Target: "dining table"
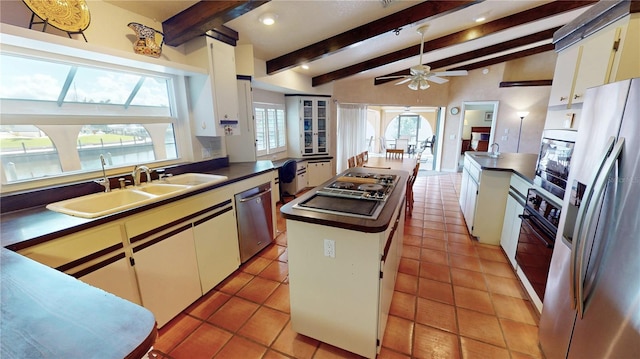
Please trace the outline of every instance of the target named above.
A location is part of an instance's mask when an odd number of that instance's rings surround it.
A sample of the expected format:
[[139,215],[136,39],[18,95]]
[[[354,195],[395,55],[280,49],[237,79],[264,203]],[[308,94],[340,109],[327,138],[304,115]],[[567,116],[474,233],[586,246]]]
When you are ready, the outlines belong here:
[[384,157],[373,156],[369,156],[368,161],[363,164],[363,168],[379,168],[397,170],[403,170],[407,171],[412,172],[415,167],[417,163],[417,158],[413,157],[404,157],[396,159],[391,159]]

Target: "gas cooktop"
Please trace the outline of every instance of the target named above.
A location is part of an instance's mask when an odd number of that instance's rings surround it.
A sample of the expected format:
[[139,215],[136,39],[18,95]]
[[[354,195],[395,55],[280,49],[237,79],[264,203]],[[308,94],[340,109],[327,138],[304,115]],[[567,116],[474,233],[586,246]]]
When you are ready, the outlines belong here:
[[339,177],[332,183],[318,190],[317,193],[323,195],[328,196],[370,200],[381,201],[386,201],[395,186],[397,179],[397,175],[370,173],[350,172]]

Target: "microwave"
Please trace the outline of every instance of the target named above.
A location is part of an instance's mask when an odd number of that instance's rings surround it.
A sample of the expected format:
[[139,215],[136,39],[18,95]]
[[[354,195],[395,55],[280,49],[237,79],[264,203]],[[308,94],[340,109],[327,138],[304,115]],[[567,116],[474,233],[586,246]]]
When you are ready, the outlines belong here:
[[545,190],[557,198],[562,202],[567,186],[567,181],[569,173],[571,160],[575,143],[577,132],[572,130],[545,130],[541,142],[535,173],[534,184]]

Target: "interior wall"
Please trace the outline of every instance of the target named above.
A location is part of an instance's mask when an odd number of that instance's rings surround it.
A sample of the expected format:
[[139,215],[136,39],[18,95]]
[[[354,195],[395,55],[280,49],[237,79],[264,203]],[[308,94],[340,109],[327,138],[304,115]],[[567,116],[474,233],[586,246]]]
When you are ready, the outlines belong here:
[[333,87],[333,96],[338,102],[349,103],[359,103],[373,105],[421,106],[437,107],[446,105],[449,91],[449,84],[433,84],[429,89],[414,91],[403,85],[397,86],[392,82],[375,86],[373,78],[352,80],[347,78],[335,81]]
[[[447,107],[460,107],[463,101],[499,101],[496,121],[494,142],[499,143],[501,152],[516,152],[520,120],[517,116],[517,111],[529,111],[529,115],[523,122],[519,153],[537,153],[539,147],[550,94],[550,86],[508,87],[499,87],[505,73],[505,62],[487,67],[488,72],[480,69],[470,71],[468,76],[450,78],[450,89]],[[461,140],[459,137],[462,112],[454,116],[447,110],[443,136],[442,171],[458,171],[457,159],[459,154],[459,144]],[[552,62],[546,66],[555,66]],[[546,61],[551,61],[552,56]]]
[[[133,52],[133,44],[137,37],[134,31],[126,25],[131,22],[136,22],[155,29],[162,31],[162,23],[99,0],[86,1],[91,17],[90,24],[84,33],[89,43],[123,51]],[[0,2],[0,22],[28,29],[30,18],[32,13],[22,1],[4,1]],[[187,64],[183,46],[174,47],[164,44],[162,50],[161,59]],[[45,32],[64,37],[68,37],[67,33],[48,26]],[[85,42],[80,34],[71,36],[76,40]],[[37,31],[42,30],[42,25],[35,24],[32,30]]]

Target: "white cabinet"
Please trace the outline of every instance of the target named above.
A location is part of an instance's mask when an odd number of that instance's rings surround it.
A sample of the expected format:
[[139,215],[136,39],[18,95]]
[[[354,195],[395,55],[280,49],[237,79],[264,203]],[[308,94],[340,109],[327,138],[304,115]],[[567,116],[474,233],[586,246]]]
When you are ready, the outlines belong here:
[[[97,269],[93,270],[91,267],[87,274],[83,274],[77,278],[88,284],[106,291],[136,304],[141,304],[137,284],[130,262],[129,258],[123,257],[110,263],[102,265],[101,263],[96,265]],[[104,262],[110,262],[110,259]]]
[[122,228],[119,223],[107,224],[79,232],[54,240],[35,245],[18,251],[20,254],[53,268],[75,277],[87,283],[135,303],[140,304],[135,275],[125,254],[123,242]]
[[256,146],[255,127],[253,111],[253,102],[251,82],[250,78],[244,76],[237,80],[238,99],[239,105],[238,131],[234,132],[234,136],[226,136],[225,141],[229,162],[251,162],[256,161]]
[[191,40],[184,45],[188,63],[208,70],[209,76],[194,75],[190,77],[188,83],[191,113],[193,117],[193,129],[196,136],[215,136],[232,135],[240,132],[238,125],[239,111],[235,64],[235,54],[233,46],[221,42],[205,36]]
[[571,127],[576,128],[579,124],[579,118],[585,90],[591,87],[640,76],[640,66],[638,62],[637,44],[640,39],[640,18],[628,15],[588,35],[582,40],[559,51],[555,69],[552,87],[550,93],[549,106],[545,128],[554,128],[569,127],[568,116],[572,115],[576,117]]
[[135,264],[135,268],[143,306],[148,309],[154,314],[159,327],[161,327],[178,314],[202,295],[200,284],[192,226],[186,225],[170,232],[149,238],[139,245],[133,248]]
[[209,291],[237,269],[240,264],[240,257],[238,243],[238,237],[235,213],[230,201],[217,210],[203,218],[194,222],[194,232],[196,253],[201,285],[203,295]]
[[515,257],[521,223],[522,221],[519,215],[522,215],[524,207],[518,198],[518,194],[510,192],[507,201],[505,211],[504,220],[501,237],[500,244],[503,249],[513,268],[517,268],[517,264]]
[[333,177],[332,164],[332,160],[320,160],[316,161],[307,161],[307,171],[308,187],[315,187],[325,182]]
[[483,170],[478,163],[472,160],[470,156],[465,156],[462,183],[459,202],[469,231],[479,242],[488,244],[499,245],[501,236],[507,196],[511,174],[511,171]]
[[293,157],[323,155],[329,154],[329,139],[330,115],[329,97],[287,96],[286,102],[288,133],[288,156]]

